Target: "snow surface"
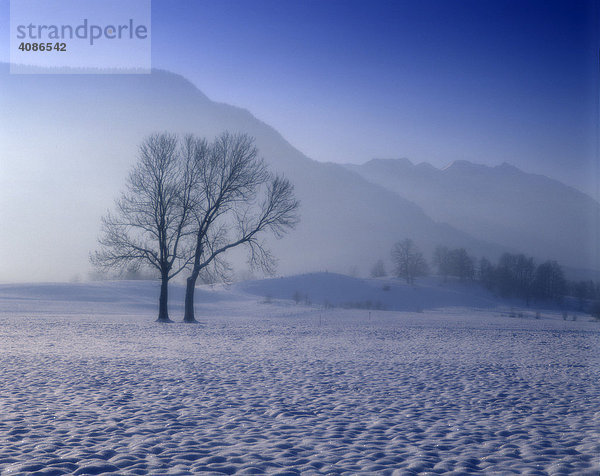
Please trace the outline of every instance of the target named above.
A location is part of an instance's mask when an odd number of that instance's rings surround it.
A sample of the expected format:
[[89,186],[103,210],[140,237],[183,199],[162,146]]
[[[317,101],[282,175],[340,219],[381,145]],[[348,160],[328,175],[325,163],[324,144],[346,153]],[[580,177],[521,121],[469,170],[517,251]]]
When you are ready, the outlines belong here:
[[365,279],[330,273],[311,273],[295,276],[245,282],[235,286],[243,291],[268,298],[293,299],[296,293],[301,297],[300,301],[324,305],[351,308],[374,308],[386,310],[421,311],[419,310],[455,306],[484,308],[497,307],[501,302],[485,289],[471,283],[462,283],[458,281],[450,281],[446,282],[436,277],[420,279],[417,286],[408,285],[403,281],[395,279]]
[[[157,283],[131,282],[0,286],[0,474],[299,474],[597,474],[600,470],[600,325],[586,317],[564,321],[558,311],[543,311],[539,320],[531,309],[512,310],[497,303],[476,308],[424,306],[422,312],[331,308],[293,303],[290,298],[295,291],[326,295],[332,304],[372,299],[382,281],[352,279],[333,275],[314,275],[197,289],[198,325],[155,323]],[[392,281],[387,305],[398,310],[410,289]],[[171,285],[171,318],[181,319],[182,287]],[[448,292],[430,281],[415,290],[443,302],[436,292]]]

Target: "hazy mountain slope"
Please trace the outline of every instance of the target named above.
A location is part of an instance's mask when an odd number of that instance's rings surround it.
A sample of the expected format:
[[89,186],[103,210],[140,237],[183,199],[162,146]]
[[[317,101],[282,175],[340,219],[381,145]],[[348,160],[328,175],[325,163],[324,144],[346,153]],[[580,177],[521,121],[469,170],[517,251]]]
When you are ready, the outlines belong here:
[[189,132],[210,137],[226,129],[246,132],[254,136],[261,153],[274,169],[284,173],[293,181],[302,204],[302,221],[294,232],[273,246],[280,261],[279,271],[284,273],[326,269],[346,272],[354,264],[364,273],[377,258],[388,259],[392,244],[401,238],[411,237],[420,242],[427,252],[439,242],[467,246],[478,252],[495,253],[499,251],[448,226],[435,223],[418,206],[338,165],[318,163],[307,158],[289,144],[272,128],[258,120],[245,110],[211,101],[188,81],[178,75],[157,71],[150,75],[95,76],[85,75],[9,75],[5,64],[0,76],[0,140],[1,147],[0,218],[5,225],[0,232],[0,280],[42,280],[67,279],[85,269],[89,251],[95,248],[100,216],[111,206],[123,184],[128,170],[135,160],[137,146],[147,134],[157,131]]
[[351,165],[347,167],[374,183],[379,184],[403,197],[413,201],[435,220],[443,221],[480,239],[497,242],[518,249],[542,259],[555,259],[567,266],[583,268],[600,269],[598,258],[598,226],[600,214],[600,205],[590,197],[555,180],[539,175],[525,173],[507,164],[495,167],[478,165],[464,161],[458,161],[441,170],[426,164],[414,165],[406,159],[392,160],[373,160],[361,166]]

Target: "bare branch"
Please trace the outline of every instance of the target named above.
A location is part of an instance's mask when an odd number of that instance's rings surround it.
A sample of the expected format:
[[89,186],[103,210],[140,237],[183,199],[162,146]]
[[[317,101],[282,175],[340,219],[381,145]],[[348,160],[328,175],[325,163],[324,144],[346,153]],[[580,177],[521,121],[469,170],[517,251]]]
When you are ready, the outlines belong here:
[[168,280],[190,265],[193,260],[195,250],[189,238],[196,236],[193,211],[196,206],[195,192],[198,182],[196,165],[201,155],[206,155],[208,148],[205,142],[186,135],[181,141],[176,135],[164,133],[151,135],[143,141],[139,148],[138,161],[129,173],[124,191],[116,202],[114,214],[109,213],[103,218],[99,250],[90,257],[93,264],[99,268],[122,270],[132,266],[150,265],[158,270],[162,281],[159,320],[168,320],[166,301]]

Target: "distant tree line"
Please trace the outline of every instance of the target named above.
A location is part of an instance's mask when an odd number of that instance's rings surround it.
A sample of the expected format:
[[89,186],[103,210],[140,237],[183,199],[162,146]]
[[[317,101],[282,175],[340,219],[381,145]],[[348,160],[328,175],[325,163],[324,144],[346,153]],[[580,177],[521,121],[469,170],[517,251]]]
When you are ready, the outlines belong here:
[[[554,301],[560,304],[567,295],[578,300],[579,310],[596,311],[600,319],[600,284],[590,280],[568,281],[565,276],[564,271],[557,261],[550,260],[537,264],[533,258],[522,254],[504,253],[494,265],[486,256],[477,260],[467,252],[465,248],[450,248],[446,246],[436,246],[431,261],[438,274],[446,281],[450,277],[464,281],[475,281],[481,283],[485,288],[502,297],[522,299],[528,305],[533,301]],[[429,275],[430,267],[423,254],[412,239],[404,239],[393,246],[391,253],[395,276],[406,280],[407,284],[413,284],[416,278]],[[371,277],[381,277],[386,275],[383,259],[378,260],[371,270]]]
[[438,268],[438,273],[446,280],[448,276],[456,277],[462,280],[475,278],[475,264],[473,259],[464,248],[450,249],[445,246],[438,246],[435,250],[433,256],[433,264]]
[[504,253],[495,266],[486,258],[480,258],[478,272],[479,281],[487,288],[503,297],[513,297],[522,298],[528,305],[532,299],[541,300],[553,300],[559,303],[567,294],[568,286],[562,267],[555,261],[549,261],[536,265],[534,259],[523,254],[516,254]]
[[[592,280],[581,280],[577,281],[567,282],[568,292],[569,295],[577,299],[579,303],[579,309],[584,310],[586,302],[593,301],[598,301],[596,308],[600,308],[600,283],[596,283]],[[599,318],[600,316],[600,312],[597,312]]]

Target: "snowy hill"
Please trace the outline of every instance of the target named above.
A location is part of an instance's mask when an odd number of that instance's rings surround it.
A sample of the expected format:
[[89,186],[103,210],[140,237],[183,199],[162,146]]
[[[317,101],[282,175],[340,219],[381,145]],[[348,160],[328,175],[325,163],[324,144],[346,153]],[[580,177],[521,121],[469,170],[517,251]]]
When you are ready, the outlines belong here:
[[[301,314],[313,310],[325,310],[334,308],[410,312],[452,308],[490,310],[505,310],[514,306],[524,308],[523,302],[501,299],[493,295],[476,283],[453,281],[444,282],[440,277],[421,278],[413,285],[407,285],[404,281],[393,278],[358,278],[332,273],[322,272],[267,279],[251,280],[233,284],[203,285],[196,288],[196,311],[200,318],[220,316],[248,316],[248,309],[254,309],[251,315],[261,316],[293,311]],[[152,321],[157,310],[159,281],[105,281],[88,283],[64,283],[0,284],[0,313],[7,315],[18,313],[41,314],[95,315],[136,316],[146,321]],[[183,312],[184,286],[173,282],[169,289],[169,311],[173,320],[181,320]],[[527,311],[532,312],[535,306]]]
[[[0,284],[0,312],[9,313],[30,312],[36,314],[53,314],[57,312],[73,315],[83,314],[87,315],[104,314],[129,315],[152,316],[156,313],[160,285],[159,281],[132,280],[134,281],[105,281],[85,283],[40,283]],[[204,286],[196,290],[196,301],[202,305],[226,302],[233,303],[241,299],[248,300],[248,298],[219,287]],[[184,287],[179,284],[169,284],[169,310],[176,315],[183,313]]]
[[408,159],[376,159],[359,166],[351,165],[347,167],[373,183],[380,185],[420,206],[433,219],[447,223],[481,240],[499,243],[514,248],[543,260],[554,259],[566,266],[588,269],[600,270],[600,204],[584,193],[544,176],[526,173],[508,164],[492,167],[475,164],[465,161],[457,161],[442,170],[427,164],[414,165]]
[[351,277],[332,273],[314,273],[296,276],[253,281],[237,284],[237,288],[255,295],[280,299],[295,299],[303,303],[309,303],[325,306],[405,311],[417,311],[428,309],[451,307],[467,307],[488,308],[497,306],[501,303],[489,293],[473,283],[444,283],[436,277],[419,280],[416,285],[406,285],[403,281],[395,279],[368,279]]

